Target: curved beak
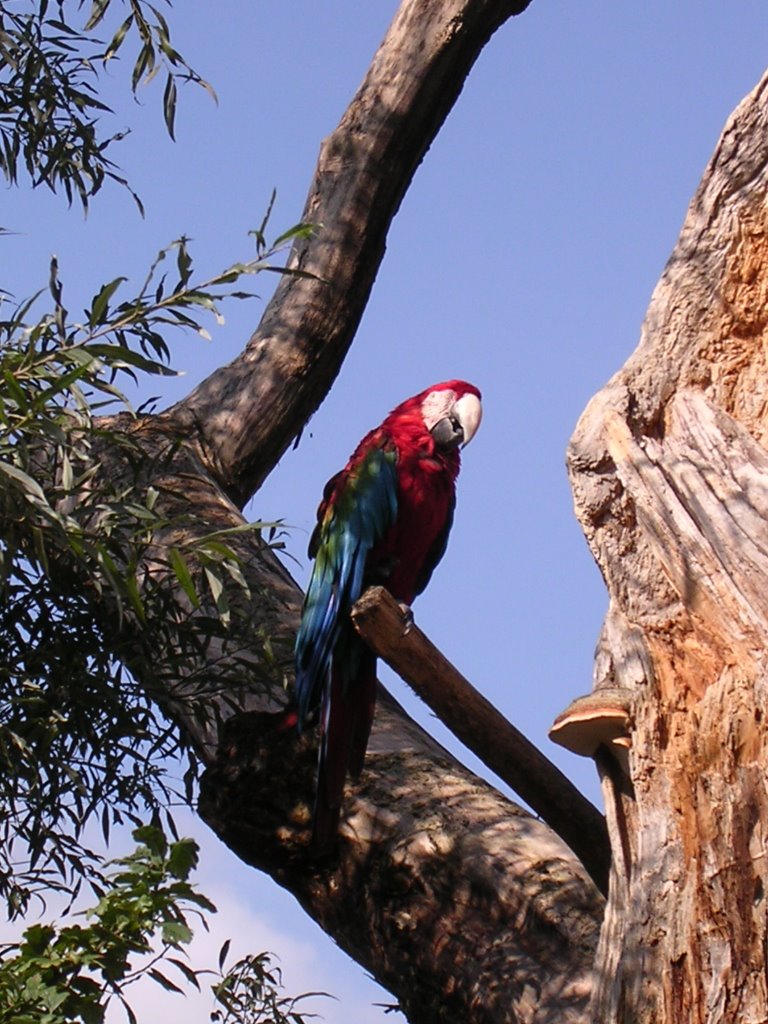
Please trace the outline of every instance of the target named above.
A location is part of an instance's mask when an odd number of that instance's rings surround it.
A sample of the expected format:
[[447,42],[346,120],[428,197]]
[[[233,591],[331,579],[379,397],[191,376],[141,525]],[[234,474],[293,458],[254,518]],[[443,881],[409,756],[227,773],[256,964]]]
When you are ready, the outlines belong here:
[[461,446],[466,447],[475,435],[482,419],[482,406],[480,401],[474,394],[468,393],[459,398],[454,405],[452,412],[461,426],[463,435]]
[[464,395],[449,406],[444,406],[440,411],[440,417],[429,430],[436,444],[443,449],[449,450],[460,446],[465,447],[470,441],[478,429],[482,415],[482,409],[480,401],[474,394],[469,393]]

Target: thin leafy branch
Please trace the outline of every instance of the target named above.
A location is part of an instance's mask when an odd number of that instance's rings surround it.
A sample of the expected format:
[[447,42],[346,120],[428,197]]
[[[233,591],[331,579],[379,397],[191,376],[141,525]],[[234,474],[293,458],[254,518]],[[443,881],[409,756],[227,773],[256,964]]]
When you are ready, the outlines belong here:
[[211,987],[218,1006],[210,1015],[212,1024],[301,1024],[317,1015],[313,1013],[299,1012],[299,1005],[309,998],[330,997],[324,992],[307,992],[295,997],[286,996],[281,993],[282,977],[279,968],[272,965],[270,954],[264,953],[248,956],[239,960],[224,973],[224,966],[229,949],[229,941],[222,946],[219,957],[220,980]]
[[[193,798],[198,762],[165,714],[173,692],[162,672],[184,682],[185,709],[205,719],[212,686],[231,691],[283,673],[279,636],[262,636],[263,656],[233,653],[214,682],[200,676],[200,650],[229,632],[234,616],[247,614],[251,599],[231,533],[266,530],[264,545],[278,546],[277,524],[258,523],[202,536],[175,516],[173,499],[146,471],[147,458],[172,460],[179,439],[144,446],[156,420],[129,403],[124,383],[172,373],[169,336],[179,330],[209,337],[205,318],[221,322],[221,302],[253,295],[239,282],[262,271],[302,274],[285,268],[279,260],[290,244],[315,229],[300,223],[270,243],[265,234],[275,195],[254,238],[256,256],[204,281],[197,281],[186,237],[160,251],[136,295],[122,276],[101,285],[80,317],[69,315],[59,264],[52,260],[47,288],[19,303],[0,287],[0,689],[0,892],[11,918],[43,905],[56,892],[66,895],[69,918],[63,925],[38,923],[27,928],[20,943],[0,949],[0,1024],[101,1024],[110,1001],[119,1000],[134,1024],[125,989],[145,976],[173,992],[212,976],[213,1020],[233,1024],[303,1024],[298,998],[284,996],[267,954],[245,957],[226,972],[224,949],[216,973],[191,969],[182,954],[192,935],[189,916],[215,910],[188,880],[198,858],[195,843],[177,838],[169,807]],[[145,0],[0,0],[0,171],[11,186],[25,178],[87,206],[109,180],[122,185],[142,204],[110,156],[125,132],[107,132],[111,112],[99,87],[103,70],[134,52],[129,78],[133,94],[164,75],[162,107],[167,132],[174,137],[179,84],[190,82],[214,92],[176,49],[164,13]],[[154,824],[136,830],[137,850],[110,867],[86,842],[88,823],[98,823],[107,845],[115,826],[138,825],[149,816]],[[81,905],[87,891],[99,898],[84,924],[72,922],[72,905]],[[143,661],[151,663],[159,689],[149,692]],[[163,814],[176,841],[170,842],[158,825]],[[113,612],[108,630],[95,605]],[[174,544],[156,543],[171,532]]]
[[[194,933],[191,921],[195,915],[201,927],[207,928],[207,918],[217,909],[189,880],[199,860],[198,845],[191,839],[180,838],[170,841],[156,822],[134,829],[135,851],[113,862],[100,888],[97,905],[79,914],[87,923],[36,923],[25,929],[20,941],[0,947],[0,1024],[102,1024],[111,1001],[121,1002],[129,1022],[136,1022],[127,991],[142,979],[149,979],[167,991],[183,994],[188,987],[199,990],[215,971],[192,969],[183,957]],[[210,1019],[225,1024],[301,1024],[305,1019],[295,1008],[313,992],[294,998],[281,995],[280,972],[271,966],[269,954],[245,957],[225,973],[224,962],[230,944],[226,942],[219,959],[218,979],[209,984],[215,1006]]]
[[[106,152],[127,133],[102,134],[102,120],[112,112],[97,92],[99,71],[120,58],[133,40],[137,50],[130,76],[132,93],[149,84],[160,72],[164,72],[163,115],[168,134],[174,137],[179,82],[190,82],[203,88],[215,99],[215,92],[172,43],[168,21],[156,6],[143,0],[93,0],[87,16],[72,18],[83,11],[84,0],[75,5],[47,0],[30,0],[22,5],[0,2],[0,170],[10,184],[18,184],[21,169],[25,169],[34,186],[44,184],[54,192],[61,188],[70,203],[77,198],[85,210],[107,179],[127,187],[141,210],[141,201]],[[129,14],[109,30],[113,33],[106,43],[95,35],[93,30],[108,28],[111,14],[120,17],[127,7]]]

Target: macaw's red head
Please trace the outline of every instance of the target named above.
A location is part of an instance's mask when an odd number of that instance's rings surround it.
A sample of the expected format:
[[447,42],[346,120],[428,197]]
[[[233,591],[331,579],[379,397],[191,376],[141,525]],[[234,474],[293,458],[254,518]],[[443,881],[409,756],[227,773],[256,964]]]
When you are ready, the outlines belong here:
[[[474,385],[458,380],[450,380],[432,386],[404,402],[391,412],[384,424],[397,437],[410,436],[419,448],[426,442],[444,452],[450,452],[469,443],[479,427],[482,415],[480,391]],[[425,434],[424,430],[431,436],[431,443]]]

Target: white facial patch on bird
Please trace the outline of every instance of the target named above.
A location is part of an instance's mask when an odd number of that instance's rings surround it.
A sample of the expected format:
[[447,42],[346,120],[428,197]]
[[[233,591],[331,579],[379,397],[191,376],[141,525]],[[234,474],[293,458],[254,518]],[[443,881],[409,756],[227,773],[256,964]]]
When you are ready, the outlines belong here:
[[431,431],[439,421],[449,416],[456,400],[456,393],[449,389],[431,391],[422,402],[421,412],[427,430]]

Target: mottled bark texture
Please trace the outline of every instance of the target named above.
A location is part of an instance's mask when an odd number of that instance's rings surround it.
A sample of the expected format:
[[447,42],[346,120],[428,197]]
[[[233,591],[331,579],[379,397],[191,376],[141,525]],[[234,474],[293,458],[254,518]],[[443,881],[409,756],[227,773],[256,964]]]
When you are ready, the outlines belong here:
[[[148,660],[145,639],[135,637],[140,656],[131,659],[130,637],[120,637],[120,652],[166,705],[206,766],[200,805],[202,815],[241,858],[270,873],[290,890],[343,947],[391,990],[414,1024],[447,1020],[481,1024],[585,1024],[603,901],[578,860],[550,829],[471,774],[382,695],[363,777],[348,793],[338,851],[320,863],[309,852],[309,807],[312,797],[313,739],[279,727],[302,595],[272,553],[249,534],[237,532],[227,540],[239,555],[249,591],[231,586],[231,627],[209,630],[204,610],[192,608],[181,592],[170,618],[179,640],[160,646]],[[129,427],[135,443],[144,445],[143,482],[153,481],[171,525],[156,537],[146,579],[168,578],[166,550],[209,532],[242,525],[240,510],[324,397],[348,349],[383,254],[387,228],[421,158],[461,90],[464,79],[493,31],[528,4],[525,0],[404,0],[364,82],[338,127],[324,143],[303,218],[319,228],[292,253],[291,265],[313,276],[284,277],[246,349],[170,411]],[[120,456],[104,453],[103,465],[112,478],[122,473]],[[195,622],[202,623],[203,643],[195,635]]]
[[611,601],[596,663],[596,684],[627,688],[633,707],[629,779],[609,756],[600,757],[614,855],[611,891],[600,944],[591,1019],[600,1024],[755,1023],[768,1021],[768,866],[766,862],[768,698],[768,371],[768,80],[764,79],[731,117],[691,205],[678,242],[652,298],[636,353],[588,406],[571,441],[568,457],[577,513],[606,581]]

